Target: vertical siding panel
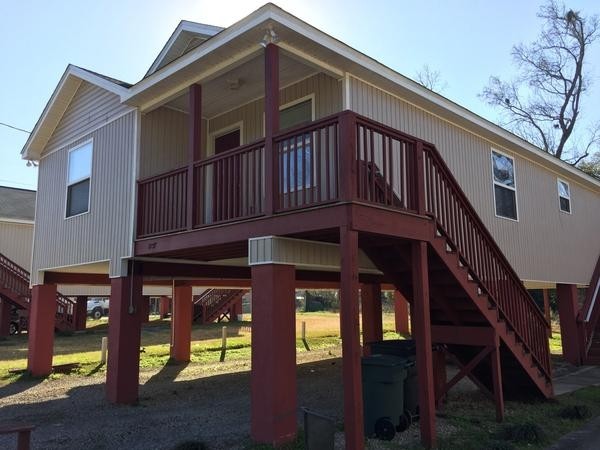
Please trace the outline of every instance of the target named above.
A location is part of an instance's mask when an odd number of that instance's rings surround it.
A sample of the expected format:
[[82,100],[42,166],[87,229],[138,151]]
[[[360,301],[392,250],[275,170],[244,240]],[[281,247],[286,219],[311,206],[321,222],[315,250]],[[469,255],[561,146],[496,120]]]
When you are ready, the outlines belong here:
[[29,271],[31,267],[31,254],[33,238],[33,224],[6,222],[0,221],[0,252],[13,261],[25,269]]

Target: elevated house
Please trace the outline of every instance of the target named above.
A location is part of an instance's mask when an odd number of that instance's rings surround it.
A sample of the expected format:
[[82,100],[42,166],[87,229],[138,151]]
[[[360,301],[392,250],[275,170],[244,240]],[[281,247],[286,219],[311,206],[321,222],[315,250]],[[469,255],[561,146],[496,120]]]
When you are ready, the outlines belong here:
[[[362,304],[363,347],[382,338],[380,290],[390,285],[411,304],[412,333],[416,340],[422,439],[426,446],[435,444],[435,403],[448,387],[432,354],[432,344],[440,344],[462,364],[471,378],[496,401],[498,419],[502,419],[504,395],[534,394],[552,397],[552,373],[548,343],[548,320],[529,295],[527,288],[557,288],[565,356],[577,365],[592,358],[597,311],[600,204],[600,182],[550,156],[503,129],[418,84],[269,3],[226,29],[182,21],[143,79],[132,85],[69,65],[22,151],[23,158],[40,162],[32,270],[32,310],[37,326],[30,330],[29,368],[39,376],[51,371],[51,317],[55,309],[56,284],[110,285],[111,300],[106,395],[111,403],[132,403],[137,400],[143,284],[173,285],[172,358],[189,361],[193,286],[253,288],[251,413],[252,437],[259,442],[282,443],[294,437],[297,425],[294,290],[298,286],[340,288],[345,433],[347,448],[363,448],[359,290]],[[577,304],[577,288],[591,285],[585,305]]]

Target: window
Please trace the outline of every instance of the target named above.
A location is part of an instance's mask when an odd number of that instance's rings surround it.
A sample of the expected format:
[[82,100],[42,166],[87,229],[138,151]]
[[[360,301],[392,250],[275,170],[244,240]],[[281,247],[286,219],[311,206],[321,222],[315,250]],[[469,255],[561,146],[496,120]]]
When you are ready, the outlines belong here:
[[241,146],[241,132],[240,128],[238,128],[218,136],[214,140],[214,151],[215,155],[237,147]]
[[558,178],[557,182],[559,201],[559,206],[560,210],[567,213],[571,214],[571,206],[570,187],[568,183],[559,179]]
[[70,217],[84,213],[89,212],[90,187],[90,183],[92,159],[92,142],[90,141],[70,151],[68,161],[67,194],[66,217]]
[[500,217],[517,220],[517,210],[516,187],[514,164],[514,158],[503,154],[496,151],[492,151],[492,169],[494,190],[495,206],[496,215]]
[[[307,133],[302,135],[296,136],[296,139],[292,139],[285,141],[282,157],[282,172],[283,191],[286,192],[304,188],[310,188],[313,184],[312,150],[310,143],[311,134]],[[313,120],[312,105],[312,98],[311,98],[280,109],[280,129],[282,130],[296,126]]]

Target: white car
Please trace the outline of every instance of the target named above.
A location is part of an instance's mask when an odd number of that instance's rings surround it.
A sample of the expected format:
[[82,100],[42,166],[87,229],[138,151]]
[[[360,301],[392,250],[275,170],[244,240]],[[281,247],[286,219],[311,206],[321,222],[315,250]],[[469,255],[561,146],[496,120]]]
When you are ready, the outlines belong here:
[[109,299],[100,297],[93,297],[88,299],[87,306],[87,315],[97,320],[106,315],[108,315],[109,305]]

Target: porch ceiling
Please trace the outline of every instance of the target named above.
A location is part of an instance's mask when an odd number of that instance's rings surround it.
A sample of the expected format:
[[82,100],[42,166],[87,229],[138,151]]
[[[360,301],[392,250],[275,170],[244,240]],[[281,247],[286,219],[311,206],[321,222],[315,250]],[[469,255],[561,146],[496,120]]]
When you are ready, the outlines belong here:
[[[236,67],[218,77],[207,82],[202,85],[202,117],[211,118],[254,100],[264,96],[264,62],[263,55],[259,54],[258,56]],[[282,51],[280,57],[280,86],[284,87],[290,85],[316,73],[316,69],[299,61]],[[186,92],[166,104],[166,106],[188,113],[189,109],[188,93]]]

